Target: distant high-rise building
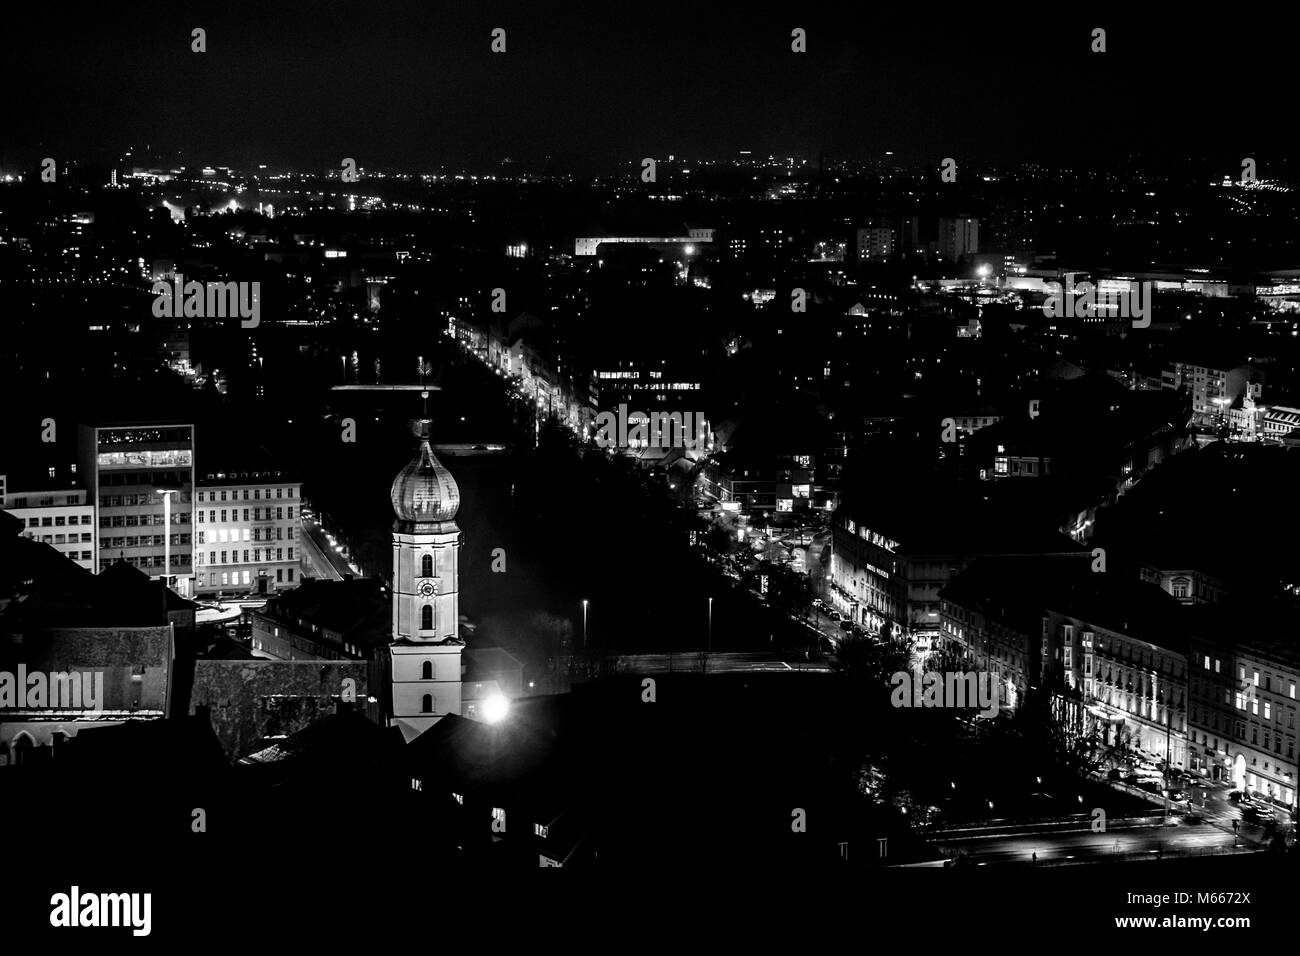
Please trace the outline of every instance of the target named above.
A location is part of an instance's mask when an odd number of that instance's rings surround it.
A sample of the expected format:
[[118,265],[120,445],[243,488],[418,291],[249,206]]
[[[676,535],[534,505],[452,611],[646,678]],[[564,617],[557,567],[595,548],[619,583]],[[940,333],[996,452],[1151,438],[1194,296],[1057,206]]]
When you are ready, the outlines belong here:
[[894,251],[894,230],[882,221],[874,220],[857,230],[857,261],[879,260],[891,256]]
[[967,217],[943,217],[939,219],[938,240],[938,251],[940,258],[951,261],[956,261],[964,256],[971,256],[978,253],[978,219]]
[[895,246],[900,254],[908,257],[922,254],[922,247],[920,218],[916,216],[903,216],[898,219],[898,223],[895,233]]

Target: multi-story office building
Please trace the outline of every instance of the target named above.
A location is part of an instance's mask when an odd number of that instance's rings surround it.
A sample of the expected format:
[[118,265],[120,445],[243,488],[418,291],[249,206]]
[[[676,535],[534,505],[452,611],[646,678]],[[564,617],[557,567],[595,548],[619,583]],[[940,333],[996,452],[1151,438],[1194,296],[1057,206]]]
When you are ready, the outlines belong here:
[[119,423],[115,424],[82,426],[79,435],[79,466],[97,510],[94,551],[99,573],[119,558],[155,577],[171,577],[174,589],[183,596],[193,595],[192,497],[194,488],[194,427],[187,423]]
[[208,472],[198,483],[195,506],[195,587],[198,594],[247,593],[269,594],[301,583],[301,548],[299,538],[301,515],[301,484],[280,471],[262,472]]
[[617,409],[620,404],[627,404],[629,408],[653,411],[665,406],[667,410],[702,411],[702,363],[695,359],[678,357],[670,364],[668,359],[630,358],[624,357],[601,365],[595,374],[601,411]]
[[22,486],[36,490],[24,490],[13,484],[13,491],[6,493],[7,476],[0,476],[0,507],[24,523],[24,536],[46,544],[88,570],[95,570],[94,519],[94,505],[86,488],[73,486],[72,476],[51,479],[45,482],[28,481]]

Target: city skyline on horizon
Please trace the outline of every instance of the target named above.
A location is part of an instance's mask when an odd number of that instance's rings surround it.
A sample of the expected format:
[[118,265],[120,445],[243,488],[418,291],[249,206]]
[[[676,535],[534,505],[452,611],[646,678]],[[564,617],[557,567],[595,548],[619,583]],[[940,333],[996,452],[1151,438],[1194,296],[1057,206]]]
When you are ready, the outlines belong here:
[[[1138,149],[1177,158],[1188,138],[1249,147],[1248,155],[1285,153],[1286,135],[1273,118],[1285,102],[1284,30],[1216,34],[1151,13],[1099,14],[1084,21],[1067,14],[949,18],[950,30],[907,14],[890,14],[857,31],[844,31],[840,11],[758,7],[742,19],[711,5],[659,4],[624,23],[591,3],[544,10],[516,2],[461,11],[408,3],[313,5],[310,18],[294,6],[193,8],[182,19],[165,4],[144,4],[129,21],[102,7],[56,29],[36,7],[15,11],[0,71],[40,79],[11,109],[0,164],[14,151],[71,153],[128,139],[168,150],[192,148],[233,161],[301,165],[314,156],[352,156],[377,143],[394,166],[419,166],[423,156],[443,154],[452,165],[489,165],[512,153],[582,171],[645,155],[809,152],[864,159],[888,148],[911,163],[955,155],[977,160],[1109,155]],[[1143,110],[1131,92],[1152,76],[1170,84]],[[191,27],[206,30],[206,52],[191,51]],[[1091,52],[1093,28],[1107,30],[1106,52]],[[805,30],[806,52],[793,52],[793,30]],[[506,30],[504,52],[492,52],[496,29]],[[1219,68],[1198,70],[1195,59],[1211,55]]]

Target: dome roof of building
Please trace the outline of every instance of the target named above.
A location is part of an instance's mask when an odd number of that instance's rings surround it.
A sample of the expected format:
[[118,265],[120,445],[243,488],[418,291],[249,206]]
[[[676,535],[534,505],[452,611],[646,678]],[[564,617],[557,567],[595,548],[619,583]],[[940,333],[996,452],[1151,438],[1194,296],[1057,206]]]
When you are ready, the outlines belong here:
[[418,451],[409,464],[398,473],[391,486],[391,503],[399,522],[423,525],[438,524],[452,521],[457,513],[460,502],[459,489],[453,477],[434,455],[429,440],[431,420],[419,419],[412,423],[412,431],[420,441]]

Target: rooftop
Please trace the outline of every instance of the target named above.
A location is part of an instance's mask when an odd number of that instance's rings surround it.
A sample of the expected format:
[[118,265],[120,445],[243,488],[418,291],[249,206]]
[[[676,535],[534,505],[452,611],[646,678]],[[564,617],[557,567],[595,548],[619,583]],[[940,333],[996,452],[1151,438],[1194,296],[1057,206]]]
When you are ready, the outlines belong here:
[[258,614],[291,627],[304,625],[337,634],[358,646],[371,647],[386,643],[389,637],[391,606],[379,580],[364,578],[339,581],[324,581],[307,578],[296,588],[281,592],[269,600]]

